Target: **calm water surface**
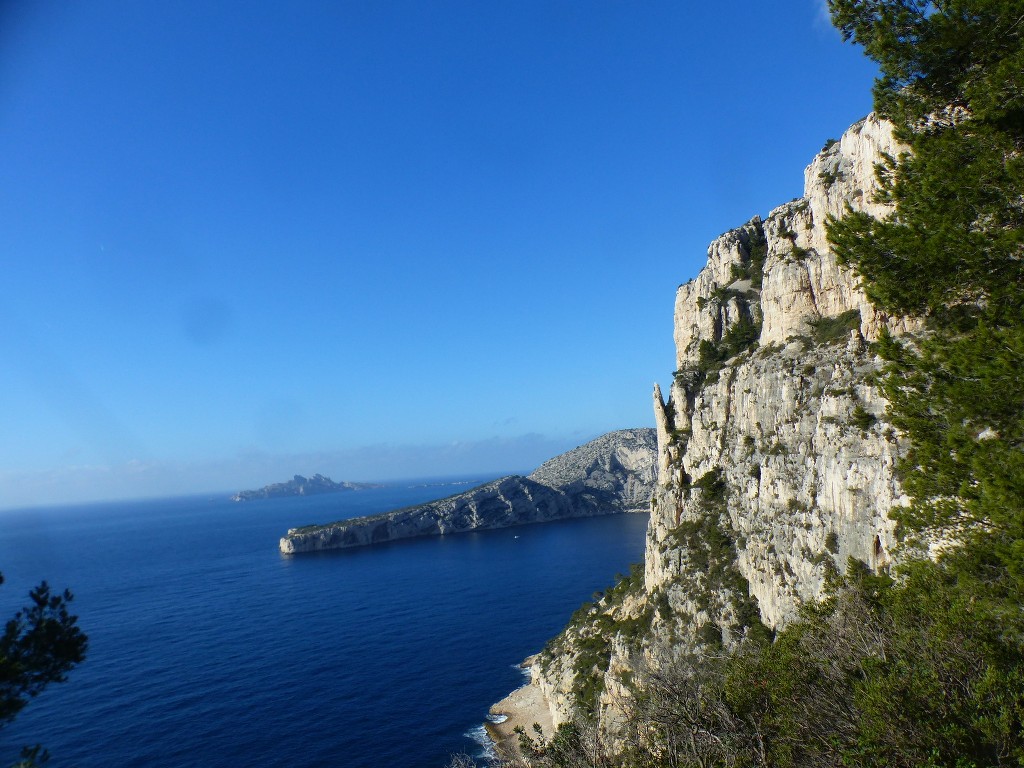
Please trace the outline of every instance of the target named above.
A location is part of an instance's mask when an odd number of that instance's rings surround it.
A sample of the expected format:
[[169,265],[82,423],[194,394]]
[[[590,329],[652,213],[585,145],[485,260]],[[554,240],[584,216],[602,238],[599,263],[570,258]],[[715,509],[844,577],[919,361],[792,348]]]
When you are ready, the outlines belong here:
[[232,503],[224,495],[0,513],[0,615],[4,620],[25,603],[28,590],[43,579],[75,592],[74,611],[91,640],[87,658],[65,684],[52,686],[0,734],[0,765],[11,764],[22,744],[42,743],[52,752],[52,768],[220,766],[390,766],[440,768],[452,752],[481,750],[470,737],[493,703],[522,682],[514,665],[557,632],[577,606],[642,557],[647,516],[625,515],[401,542],[366,549],[292,557],[279,555],[276,542],[287,528],[376,512],[445,496],[470,486],[404,484],[336,495]]

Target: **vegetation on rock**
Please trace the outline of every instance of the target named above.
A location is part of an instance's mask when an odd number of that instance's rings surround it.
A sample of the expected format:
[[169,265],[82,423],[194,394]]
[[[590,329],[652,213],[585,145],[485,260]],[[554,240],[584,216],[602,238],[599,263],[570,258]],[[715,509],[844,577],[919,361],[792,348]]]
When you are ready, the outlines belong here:
[[814,341],[820,344],[830,344],[848,340],[851,332],[860,328],[861,321],[860,310],[853,309],[834,317],[824,317],[813,320],[810,323]]
[[597,710],[599,697],[604,689],[604,676],[608,669],[613,641],[617,638],[626,643],[637,643],[649,629],[654,611],[648,604],[636,611],[636,606],[625,606],[628,597],[635,598],[643,594],[643,564],[637,563],[631,566],[629,575],[616,575],[615,584],[603,593],[597,593],[593,602],[586,602],[575,611],[565,629],[547,644],[540,656],[540,664],[549,666],[554,658],[572,649],[572,693],[577,708],[584,717]]
[[[875,87],[876,109],[894,123],[909,152],[882,164],[880,197],[893,207],[884,220],[853,211],[829,224],[829,239],[839,259],[858,271],[871,302],[890,315],[915,315],[926,320],[926,332],[900,341],[884,333],[876,348],[888,363],[880,384],[889,404],[889,419],[909,445],[898,474],[913,503],[896,514],[906,538],[942,543],[935,559],[907,559],[893,575],[852,560],[844,577],[834,577],[829,596],[773,637],[752,632],[725,649],[712,642],[685,654],[671,647],[633,675],[632,695],[621,718],[621,737],[610,747],[585,720],[568,725],[550,742],[526,738],[525,761],[543,766],[946,766],[953,768],[1024,765],[1024,375],[1024,8],[1018,0],[829,0],[833,20],[846,39],[861,45],[882,71]],[[733,544],[713,507],[727,502],[726,490],[709,477],[701,481],[709,514],[702,520],[683,521],[678,531],[694,564],[710,575]],[[701,343],[699,373],[708,376],[749,343],[742,327],[718,344]],[[838,342],[860,319],[851,313],[814,326],[818,343]],[[874,415],[860,407],[852,421],[864,431],[874,425]],[[825,548],[838,552],[837,538],[830,533]]]

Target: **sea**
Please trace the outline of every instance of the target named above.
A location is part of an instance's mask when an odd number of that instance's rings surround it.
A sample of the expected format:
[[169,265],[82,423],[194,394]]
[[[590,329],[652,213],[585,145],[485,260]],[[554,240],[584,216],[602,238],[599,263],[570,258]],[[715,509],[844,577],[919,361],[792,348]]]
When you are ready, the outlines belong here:
[[452,495],[490,477],[412,481],[338,494],[233,502],[224,494],[0,512],[0,622],[26,604],[28,591],[41,581],[74,592],[72,608],[89,639],[87,657],[63,683],[51,685],[0,732],[0,765],[13,764],[22,745],[42,744],[52,755],[47,768],[344,767],[442,768],[456,752],[485,760],[488,745],[482,726],[490,706],[525,681],[518,664],[561,630],[572,611],[643,557],[646,515],[619,515],[395,542],[368,548],[293,556],[279,554],[278,541],[288,528],[369,514]]

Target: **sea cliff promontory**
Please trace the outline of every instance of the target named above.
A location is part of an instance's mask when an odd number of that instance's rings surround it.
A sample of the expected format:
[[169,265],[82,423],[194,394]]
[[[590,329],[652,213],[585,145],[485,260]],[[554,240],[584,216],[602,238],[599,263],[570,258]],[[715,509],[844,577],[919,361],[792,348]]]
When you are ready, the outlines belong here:
[[835,766],[1024,766],[1024,438],[1024,66],[1024,30],[1020,3],[919,3],[829,0],[830,15],[844,38],[860,44],[880,68],[873,92],[878,111],[826,144],[805,171],[804,195],[716,238],[701,272],[676,290],[675,371],[666,392],[656,386],[653,399],[659,444],[659,476],[651,507],[644,563],[574,612],[565,629],[529,661],[532,683],[492,709],[520,724],[541,723],[515,737],[496,726],[500,748],[510,739],[517,766],[828,768]]
[[[718,237],[709,247],[706,267],[676,291],[674,318],[676,369],[667,397],[656,385],[653,400],[657,425],[658,467],[644,565],[587,612],[583,612],[535,658],[531,673],[554,726],[569,722],[580,709],[595,708],[602,726],[611,730],[631,694],[626,682],[665,653],[678,655],[703,648],[734,644],[756,624],[778,631],[797,616],[801,606],[823,598],[828,581],[853,557],[880,571],[890,563],[897,539],[888,510],[907,501],[893,469],[902,443],[886,417],[886,404],[876,384],[883,364],[870,345],[884,331],[899,336],[917,328],[912,319],[888,317],[871,304],[853,270],[838,263],[826,238],[825,221],[850,209],[883,215],[886,207],[874,202],[875,164],[902,151],[890,125],[872,114],[825,147],[805,170],[805,195]],[[515,703],[502,702],[496,711],[515,710]]]
[[388,512],[325,524],[290,529],[280,542],[281,553],[290,554],[364,546],[401,539],[507,527],[556,520],[618,513],[647,511],[657,476],[657,440],[655,429],[641,428],[611,432],[548,461],[528,476],[510,475],[440,500]]

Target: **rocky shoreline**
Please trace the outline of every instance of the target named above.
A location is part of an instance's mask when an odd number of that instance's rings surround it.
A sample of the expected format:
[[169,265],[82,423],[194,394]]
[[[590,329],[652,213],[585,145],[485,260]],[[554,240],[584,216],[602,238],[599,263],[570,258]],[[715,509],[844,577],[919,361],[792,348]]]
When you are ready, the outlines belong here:
[[534,724],[540,725],[546,739],[550,739],[554,732],[554,723],[544,696],[532,672],[533,666],[538,657],[534,655],[527,658],[522,665],[523,670],[531,672],[531,681],[516,689],[500,701],[491,706],[489,714],[501,720],[488,720],[484,725],[486,732],[494,744],[498,756],[513,757],[519,753],[519,739],[516,729],[521,727],[532,737],[535,733]]
[[372,545],[403,539],[502,528],[549,521],[648,510],[657,475],[657,442],[654,428],[638,428],[611,432],[546,462],[529,476],[507,476],[462,493],[438,500],[398,510],[325,524],[289,529],[279,543],[280,552],[287,555]]

